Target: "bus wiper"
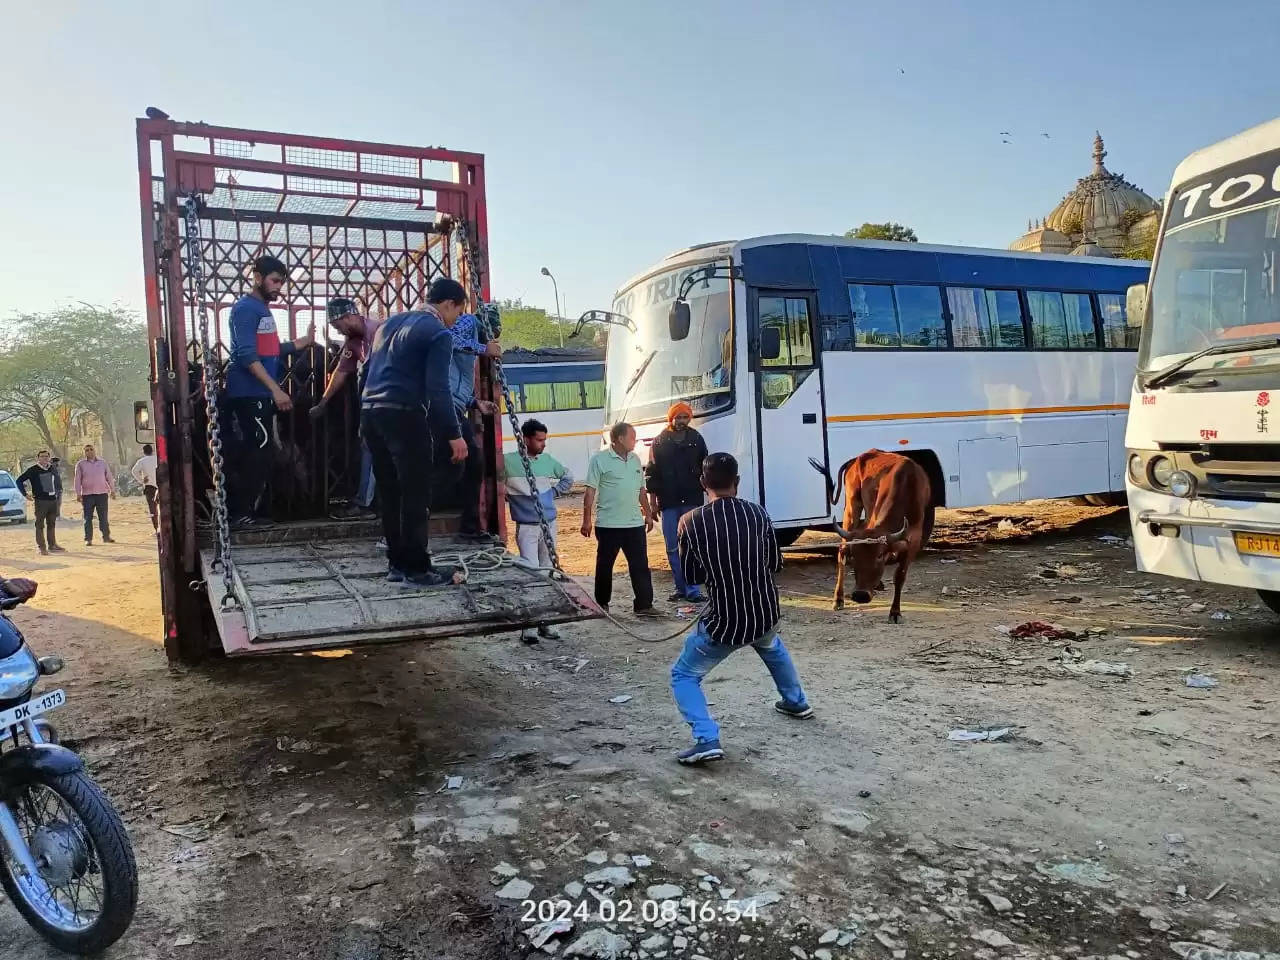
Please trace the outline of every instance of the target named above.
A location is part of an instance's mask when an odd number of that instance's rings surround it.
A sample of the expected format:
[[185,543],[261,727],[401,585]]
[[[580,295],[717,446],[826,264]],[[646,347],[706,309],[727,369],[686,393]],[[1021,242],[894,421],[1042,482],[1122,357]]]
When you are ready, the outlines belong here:
[[1209,346],[1145,377],[1142,384],[1144,389],[1153,389],[1163,385],[1190,364],[1203,357],[1249,352],[1261,349],[1280,347],[1280,337],[1263,337]]
[[630,393],[644,373],[650,363],[659,351],[655,348],[645,359],[642,363],[628,383],[624,391],[624,397]]

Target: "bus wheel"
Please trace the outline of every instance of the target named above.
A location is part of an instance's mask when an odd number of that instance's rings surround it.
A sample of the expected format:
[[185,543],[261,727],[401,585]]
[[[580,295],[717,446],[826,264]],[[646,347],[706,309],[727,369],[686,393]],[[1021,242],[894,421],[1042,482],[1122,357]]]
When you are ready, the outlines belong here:
[[1263,603],[1271,610],[1278,615],[1280,615],[1280,591],[1264,590],[1259,590],[1258,593]]
[[805,532],[805,528],[801,527],[794,527],[790,528],[775,529],[775,537],[778,544],[779,548],[784,548],[793,544]]

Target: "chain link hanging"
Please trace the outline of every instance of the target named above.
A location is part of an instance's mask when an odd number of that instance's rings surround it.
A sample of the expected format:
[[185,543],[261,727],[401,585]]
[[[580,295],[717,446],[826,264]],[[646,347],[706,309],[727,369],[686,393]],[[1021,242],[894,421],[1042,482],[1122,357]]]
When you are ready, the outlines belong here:
[[184,200],[187,248],[187,275],[191,281],[201,346],[202,381],[207,421],[207,436],[211,473],[214,486],[213,510],[216,547],[214,567],[221,567],[224,594],[220,602],[224,610],[239,605],[234,591],[229,522],[226,501],[226,484],[220,423],[217,405],[217,369],[210,339],[203,266],[200,251],[201,236],[199,214],[200,200],[193,192]]
[[[495,380],[501,391],[524,474],[532,494],[541,532],[553,570],[553,576],[560,579],[566,578],[540,495],[517,414],[514,399],[506,380],[501,357],[492,357],[491,361]],[[466,260],[468,277],[476,309],[475,315],[486,343],[495,339],[490,321],[489,306],[483,302],[478,254],[470,239],[466,224],[458,217],[451,221]]]

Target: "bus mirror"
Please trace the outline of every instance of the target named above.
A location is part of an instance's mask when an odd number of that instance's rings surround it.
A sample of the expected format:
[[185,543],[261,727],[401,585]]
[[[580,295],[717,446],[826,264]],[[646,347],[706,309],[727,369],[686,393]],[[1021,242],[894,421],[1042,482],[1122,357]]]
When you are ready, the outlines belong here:
[[762,360],[777,360],[781,354],[781,345],[780,332],[777,327],[764,327],[761,331],[759,355]]
[[139,443],[154,441],[154,427],[152,423],[148,403],[144,401],[135,401],[134,406],[135,439]]
[[681,341],[687,338],[689,334],[691,322],[690,308],[686,301],[679,299],[673,302],[669,312],[669,333],[671,341]]
[[1132,328],[1140,328],[1143,324],[1145,316],[1147,303],[1147,284],[1142,283],[1129,286],[1126,293],[1126,305],[1127,325]]

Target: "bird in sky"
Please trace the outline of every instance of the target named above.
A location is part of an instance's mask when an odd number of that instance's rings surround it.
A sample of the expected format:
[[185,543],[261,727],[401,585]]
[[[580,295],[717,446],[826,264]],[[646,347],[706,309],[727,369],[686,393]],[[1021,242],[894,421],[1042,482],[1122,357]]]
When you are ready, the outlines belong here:
[[1042,132],[1041,136],[1047,139],[1051,139],[1050,134],[1046,132]]
[[1000,131],[999,135],[1002,136],[1011,136],[1011,132],[1009,131]]

